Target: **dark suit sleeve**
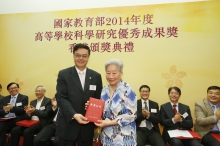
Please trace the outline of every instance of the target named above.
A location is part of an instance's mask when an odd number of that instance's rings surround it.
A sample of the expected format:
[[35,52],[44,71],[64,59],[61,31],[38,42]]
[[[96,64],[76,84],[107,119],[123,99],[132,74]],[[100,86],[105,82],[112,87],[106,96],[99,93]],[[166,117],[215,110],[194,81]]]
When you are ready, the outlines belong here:
[[100,99],[101,97],[101,92],[103,87],[102,83],[102,79],[100,74],[98,74],[97,83],[96,88],[97,86],[96,91],[96,95],[94,96]]
[[6,101],[8,97],[9,96],[5,97],[2,99],[2,104],[0,106],[0,115],[1,117],[6,115],[7,113],[6,114],[3,108],[3,106],[7,106],[7,101]]
[[15,106],[9,111],[14,113],[17,114],[24,114],[25,113],[24,108],[24,106],[28,105],[28,96],[22,95],[18,95],[19,97],[18,98],[20,99],[17,99],[16,104],[21,102],[23,104],[20,106]]
[[43,107],[44,105],[45,109],[43,110],[34,109],[36,110],[30,115],[33,116],[34,115],[40,117],[47,118],[49,114],[49,111],[52,109],[51,100],[47,98],[46,100],[45,98],[45,103],[40,106]]
[[142,108],[140,100],[138,100],[137,103],[137,115],[136,124],[137,122],[139,127],[140,122],[145,119],[145,118],[142,113]]
[[75,116],[76,112],[73,108],[69,101],[68,100],[68,91],[67,86],[65,81],[64,72],[60,71],[58,75],[57,82],[57,84],[56,88],[57,92],[55,96],[59,105],[59,106],[62,110],[62,113],[68,122],[70,122],[72,119],[74,114]]
[[160,113],[161,117],[161,125],[163,126],[170,127],[174,126],[174,124],[172,120],[172,117],[167,118],[169,117],[168,116],[166,112],[166,107],[165,106],[167,105],[161,105]]

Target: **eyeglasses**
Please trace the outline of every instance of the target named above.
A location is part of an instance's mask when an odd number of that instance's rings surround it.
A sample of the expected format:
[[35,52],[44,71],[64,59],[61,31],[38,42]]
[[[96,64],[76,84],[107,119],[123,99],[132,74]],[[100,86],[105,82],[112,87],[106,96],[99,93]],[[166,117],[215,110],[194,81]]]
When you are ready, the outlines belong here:
[[179,93],[177,92],[170,92],[170,94],[179,95]]
[[40,90],[35,90],[35,93],[39,93],[37,92],[41,93],[45,91]]
[[87,59],[88,57],[88,55],[84,54],[82,55],[78,54],[74,54],[74,57],[77,58],[81,58],[82,56],[83,59]]
[[149,93],[151,91],[143,90],[142,89],[141,93]]
[[19,87],[11,87],[7,90],[11,90],[16,89]]

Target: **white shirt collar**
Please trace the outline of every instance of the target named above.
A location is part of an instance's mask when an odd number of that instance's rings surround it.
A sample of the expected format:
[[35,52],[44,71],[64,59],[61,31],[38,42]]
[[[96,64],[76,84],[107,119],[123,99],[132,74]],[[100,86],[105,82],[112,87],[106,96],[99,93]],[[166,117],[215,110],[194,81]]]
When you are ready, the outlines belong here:
[[[177,108],[179,103],[177,101],[176,106]],[[174,104],[171,102],[170,102],[172,106],[172,108]]]
[[75,66],[76,69],[79,75],[80,72],[83,72],[85,75],[87,68],[86,68],[82,71],[81,71]]
[[17,94],[14,96],[11,95],[11,97],[15,97],[17,99],[18,94]]

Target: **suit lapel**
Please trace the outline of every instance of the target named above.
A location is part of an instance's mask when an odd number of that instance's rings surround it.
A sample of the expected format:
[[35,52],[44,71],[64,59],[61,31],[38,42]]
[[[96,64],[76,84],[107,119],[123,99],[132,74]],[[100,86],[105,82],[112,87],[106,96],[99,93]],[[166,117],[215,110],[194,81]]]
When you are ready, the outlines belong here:
[[167,110],[169,114],[170,112],[171,117],[174,117],[174,111],[172,106],[170,102],[168,102],[167,105]]
[[44,96],[42,103],[41,101],[41,103],[40,107],[42,107],[44,104],[46,99],[45,98]]
[[139,99],[137,103],[139,108],[138,107],[138,111],[142,113],[142,105],[141,98],[140,101]]
[[[20,101],[21,97],[19,96],[21,96],[18,92],[18,95],[16,99],[15,106],[17,106],[17,102],[18,104],[21,100]],[[11,98],[11,96],[9,101],[10,103]]]
[[92,74],[90,69],[87,68],[86,73],[85,79],[84,90],[85,92],[87,89],[87,87],[88,89],[91,82],[92,78]]
[[[11,97],[11,95],[9,95],[7,99],[7,103],[10,103]],[[16,100],[16,102],[17,102],[17,101]]]
[[183,111],[184,113],[184,108],[182,104],[180,103],[178,103],[178,110],[180,114],[184,114]]
[[75,65],[71,70],[71,76],[73,80],[79,89],[83,92],[82,86],[80,81],[79,76],[76,70]]
[[207,108],[208,115],[214,115],[212,108],[210,105],[209,101],[206,99],[208,98],[204,99],[204,103],[206,110]]
[[152,106],[151,108],[152,104],[152,103],[149,99],[149,110],[148,110],[150,113]]
[[32,106],[36,108],[37,103],[37,99],[36,98],[33,102],[33,105]]

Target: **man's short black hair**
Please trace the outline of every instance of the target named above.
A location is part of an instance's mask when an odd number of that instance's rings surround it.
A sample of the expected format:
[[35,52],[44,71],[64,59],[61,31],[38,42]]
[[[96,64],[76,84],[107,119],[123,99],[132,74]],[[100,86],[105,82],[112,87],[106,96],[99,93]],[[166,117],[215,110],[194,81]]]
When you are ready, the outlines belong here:
[[211,86],[209,87],[208,87],[207,92],[207,94],[209,90],[220,90],[220,87],[218,86]]
[[12,82],[7,85],[7,90],[9,90],[9,87],[14,84],[16,84],[19,89],[19,84],[15,83],[16,82]]
[[76,44],[73,49],[73,54],[75,54],[75,50],[76,52],[79,48],[83,48],[87,50],[88,50],[89,56],[90,54],[90,50],[89,46],[88,46],[84,44],[78,43],[80,44]]
[[150,87],[147,85],[142,85],[139,89],[140,92],[142,88],[148,88],[150,92]]
[[180,95],[181,95],[181,91],[180,88],[179,88],[175,86],[171,87],[168,89],[168,93],[169,95],[172,89],[176,90],[179,94]]

